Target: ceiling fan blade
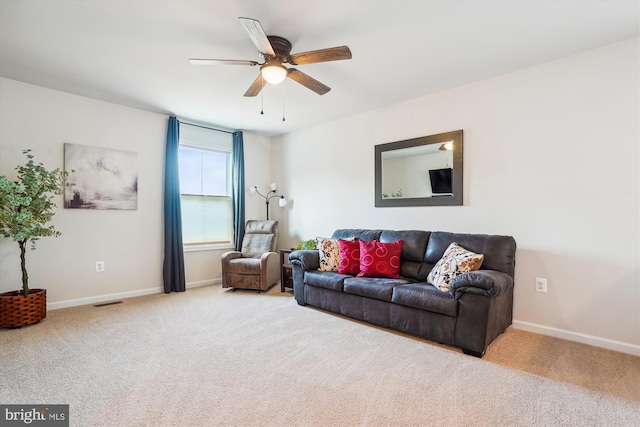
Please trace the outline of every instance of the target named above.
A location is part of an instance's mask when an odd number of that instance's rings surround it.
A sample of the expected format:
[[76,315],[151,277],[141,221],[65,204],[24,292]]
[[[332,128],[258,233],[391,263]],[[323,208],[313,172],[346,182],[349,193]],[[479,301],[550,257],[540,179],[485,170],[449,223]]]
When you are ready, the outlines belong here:
[[287,62],[293,65],[298,65],[322,62],[351,59],[352,55],[350,49],[346,46],[337,47],[299,53],[291,55],[287,58]]
[[304,73],[291,67],[288,71],[288,77],[304,86],[320,95],[323,95],[332,89]]
[[259,74],[255,81],[252,84],[249,88],[244,95],[246,97],[253,97],[259,94],[260,92],[266,84],[266,82],[263,78],[261,74]]
[[258,62],[249,60],[233,60],[211,59],[189,59],[190,64],[195,65],[247,65],[251,66],[260,65]]
[[239,17],[240,22],[247,32],[252,41],[257,48],[259,52],[272,56],[276,56],[272,46],[268,39],[266,34],[263,29],[259,21],[249,18]]

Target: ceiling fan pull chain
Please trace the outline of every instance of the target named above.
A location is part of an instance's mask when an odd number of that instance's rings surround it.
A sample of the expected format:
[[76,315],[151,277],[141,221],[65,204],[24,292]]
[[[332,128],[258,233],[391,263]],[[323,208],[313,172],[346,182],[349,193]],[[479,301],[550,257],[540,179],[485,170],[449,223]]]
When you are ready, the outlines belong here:
[[286,89],[285,91],[286,84],[284,84],[282,85],[283,89],[283,115],[282,120],[284,123],[285,119],[285,105],[286,93]]
[[264,97],[264,80],[262,80],[261,98],[261,110],[260,114],[263,115],[264,115],[264,101],[263,103]]

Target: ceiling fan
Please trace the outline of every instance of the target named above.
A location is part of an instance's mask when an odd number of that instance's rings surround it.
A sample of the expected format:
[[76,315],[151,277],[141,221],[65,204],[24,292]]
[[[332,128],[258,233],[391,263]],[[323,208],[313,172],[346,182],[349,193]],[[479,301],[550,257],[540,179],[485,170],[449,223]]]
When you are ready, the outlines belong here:
[[287,39],[277,36],[267,36],[258,20],[240,17],[240,22],[257,48],[264,63],[248,60],[196,59],[190,59],[189,63],[197,65],[239,65],[260,66],[260,74],[245,93],[244,97],[252,97],[258,95],[266,83],[279,84],[288,77],[318,94],[323,95],[331,90],[329,87],[298,70],[294,68],[287,68],[283,64],[299,65],[340,60],[352,59],[351,50],[346,46],[342,46],[294,54],[291,54],[292,45]]

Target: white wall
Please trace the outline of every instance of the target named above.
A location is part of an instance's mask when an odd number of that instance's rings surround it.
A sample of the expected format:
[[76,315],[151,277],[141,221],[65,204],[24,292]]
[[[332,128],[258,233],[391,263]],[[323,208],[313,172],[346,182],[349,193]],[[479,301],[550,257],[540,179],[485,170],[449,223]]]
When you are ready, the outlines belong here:
[[[32,148],[37,161],[43,162],[48,168],[63,167],[63,143],[70,143],[132,151],[138,154],[139,189],[138,210],[129,211],[64,209],[61,196],[52,223],[63,235],[59,238],[45,238],[37,242],[37,251],[27,251],[27,264],[32,288],[47,288],[49,306],[54,308],[162,291],[162,189],[166,132],[168,116],[143,111],[0,78],[0,175],[15,176],[15,166],[24,163],[23,149]],[[271,175],[269,138],[244,133],[247,187],[255,182],[268,185]],[[220,279],[220,256],[223,250],[185,253],[186,280],[189,286],[211,283]],[[21,287],[18,245],[9,239],[0,237],[0,292],[17,289]],[[247,219],[263,214],[263,205],[248,199],[246,210]],[[106,272],[95,273],[95,262],[99,260],[105,262]]]
[[[63,234],[59,239],[45,238],[38,242],[36,251],[27,251],[27,262],[31,287],[47,288],[49,303],[159,288],[162,284],[161,216],[162,204],[163,143],[166,133],[166,117],[33,86],[2,78],[0,82],[0,173],[10,177],[15,175],[14,167],[24,163],[23,149],[31,147],[36,160],[44,163],[48,168],[63,167],[64,154],[63,143],[70,143],[138,152],[138,210],[130,211],[64,209],[61,195],[52,224]],[[17,244],[6,238],[0,238],[0,259],[1,291],[16,289],[20,283],[20,274]],[[95,263],[98,259],[105,262],[106,272],[95,273]]]
[[[283,240],[293,247],[299,240],[330,235],[335,228],[371,228],[418,229],[513,235],[518,243],[514,316],[519,327],[640,354],[639,211],[639,42],[637,38],[565,59],[307,129],[274,139],[274,172],[292,203],[281,214]],[[374,208],[374,145],[459,129],[464,129],[464,207]],[[547,294],[533,292],[535,277],[547,277],[549,290]]]

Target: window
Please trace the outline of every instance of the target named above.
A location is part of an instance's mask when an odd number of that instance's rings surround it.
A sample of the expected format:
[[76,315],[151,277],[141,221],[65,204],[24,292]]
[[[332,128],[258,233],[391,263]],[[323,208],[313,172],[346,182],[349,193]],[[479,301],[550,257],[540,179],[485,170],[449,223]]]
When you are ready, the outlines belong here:
[[225,244],[233,244],[233,220],[231,190],[231,162],[232,136],[221,132],[183,124],[180,129],[180,145],[178,155],[179,159],[182,223],[183,241],[184,245]]

